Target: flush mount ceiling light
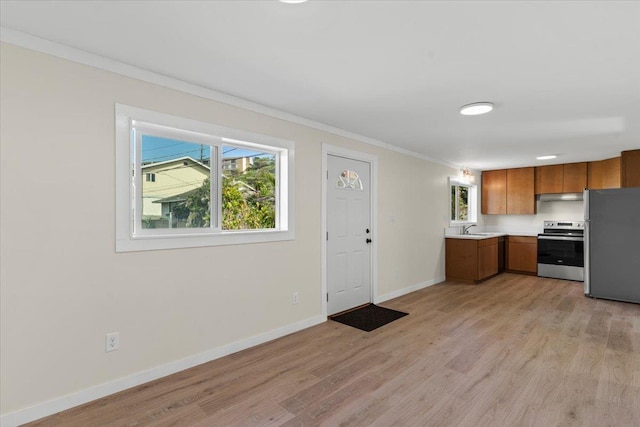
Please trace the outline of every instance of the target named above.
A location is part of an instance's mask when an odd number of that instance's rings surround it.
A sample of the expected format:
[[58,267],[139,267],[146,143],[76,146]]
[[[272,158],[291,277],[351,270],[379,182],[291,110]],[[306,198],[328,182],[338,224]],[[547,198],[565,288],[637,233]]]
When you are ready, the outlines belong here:
[[539,156],[535,158],[538,160],[548,160],[557,158],[557,155],[542,155],[544,156]]
[[278,0],[283,3],[294,4],[303,3],[307,1],[308,0]]
[[478,102],[465,105],[460,108],[460,114],[465,115],[478,115],[487,113],[493,110],[494,104],[490,102]]

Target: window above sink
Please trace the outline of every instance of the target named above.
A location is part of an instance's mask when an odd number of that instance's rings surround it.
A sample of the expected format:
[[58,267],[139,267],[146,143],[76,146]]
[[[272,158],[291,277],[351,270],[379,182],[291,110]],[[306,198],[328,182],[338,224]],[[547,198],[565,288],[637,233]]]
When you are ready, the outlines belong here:
[[450,208],[449,221],[449,226],[457,226],[475,224],[477,223],[477,186],[455,177],[449,177],[449,204]]

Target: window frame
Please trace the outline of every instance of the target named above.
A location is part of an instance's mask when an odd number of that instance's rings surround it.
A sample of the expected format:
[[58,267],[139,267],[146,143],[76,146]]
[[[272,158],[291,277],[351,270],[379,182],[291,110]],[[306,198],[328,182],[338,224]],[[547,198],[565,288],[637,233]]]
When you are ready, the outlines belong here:
[[[294,143],[288,140],[249,132],[115,103],[116,145],[116,252],[123,252],[226,245],[295,240],[295,156]],[[152,229],[143,229],[141,225],[142,199],[140,195],[143,179],[141,171],[141,136],[135,141],[134,128],[144,129],[144,135],[149,134],[183,140],[188,134],[188,141],[208,145],[211,151],[210,170],[212,208],[211,213],[211,227],[204,228]],[[221,196],[222,188],[222,146],[229,146],[263,151],[276,156],[276,183],[275,187],[276,227],[272,229],[221,230],[222,216]]]
[[[465,180],[454,177],[449,177],[448,182],[448,197],[449,201],[448,206],[448,218],[450,226],[459,226],[477,224],[478,216],[478,210],[477,185],[470,183]],[[451,209],[453,201],[452,198],[452,187],[466,187],[468,190],[468,201],[469,219],[465,221],[451,219]],[[459,206],[457,197],[455,201],[456,219],[458,216]]]

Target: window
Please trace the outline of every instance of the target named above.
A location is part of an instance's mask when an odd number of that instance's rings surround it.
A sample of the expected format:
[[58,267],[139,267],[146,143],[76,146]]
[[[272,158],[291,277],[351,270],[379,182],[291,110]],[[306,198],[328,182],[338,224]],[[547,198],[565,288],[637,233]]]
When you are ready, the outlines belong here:
[[363,190],[363,185],[361,179],[355,171],[348,170],[344,170],[340,175],[337,180],[336,184],[336,188],[344,189],[348,189]]
[[294,239],[293,142],[121,105],[116,105],[116,167],[117,251],[130,251],[289,240]]
[[472,184],[466,183],[455,178],[449,178],[449,189],[450,211],[449,221],[451,225],[475,224],[477,221],[477,186]]

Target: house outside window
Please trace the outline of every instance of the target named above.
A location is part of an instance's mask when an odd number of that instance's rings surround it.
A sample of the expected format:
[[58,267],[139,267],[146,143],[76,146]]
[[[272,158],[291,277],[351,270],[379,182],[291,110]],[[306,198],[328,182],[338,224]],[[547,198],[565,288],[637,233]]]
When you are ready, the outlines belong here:
[[289,240],[294,237],[293,184],[293,142],[162,114],[127,106],[116,105],[117,205],[117,251],[127,251]]
[[226,170],[233,170],[237,169],[236,159],[227,159],[223,161],[223,169]]

